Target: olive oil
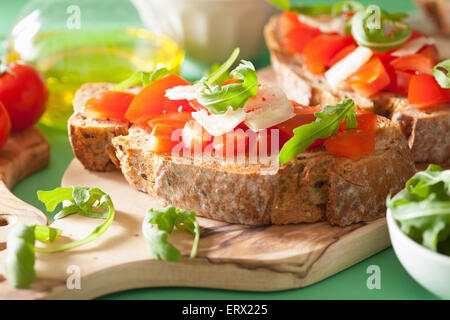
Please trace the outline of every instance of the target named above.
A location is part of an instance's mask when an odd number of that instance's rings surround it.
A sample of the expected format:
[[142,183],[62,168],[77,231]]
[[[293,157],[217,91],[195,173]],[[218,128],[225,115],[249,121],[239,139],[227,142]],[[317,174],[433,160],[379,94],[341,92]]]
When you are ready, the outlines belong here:
[[119,82],[128,77],[135,71],[152,71],[160,62],[173,70],[178,71],[184,55],[175,42],[166,36],[158,35],[144,29],[128,28],[117,30],[66,30],[49,32],[36,35],[31,43],[22,43],[18,39],[10,45],[9,61],[22,60],[35,66],[45,77],[50,94],[46,112],[41,119],[42,124],[66,130],[68,117],[73,113],[72,102],[75,92],[83,83],[92,82]]

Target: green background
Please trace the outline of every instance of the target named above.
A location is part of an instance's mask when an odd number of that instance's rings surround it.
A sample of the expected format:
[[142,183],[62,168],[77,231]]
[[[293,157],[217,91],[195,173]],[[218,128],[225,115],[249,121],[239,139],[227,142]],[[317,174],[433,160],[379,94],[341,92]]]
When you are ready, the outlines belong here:
[[[434,299],[435,297],[425,290],[408,275],[397,259],[393,250],[389,248],[333,276],[318,283],[305,288],[265,293],[230,291],[211,289],[181,288],[151,288],[132,290],[111,294],[101,298],[107,299]],[[44,210],[43,205],[37,200],[36,193],[38,189],[48,190],[60,186],[60,180],[67,166],[73,157],[66,133],[65,133],[40,126],[42,130],[47,137],[51,144],[52,156],[48,167],[27,178],[15,186],[13,190],[15,195],[34,206]],[[25,0],[17,0],[13,1],[0,1],[0,34],[6,35],[15,21]],[[412,12],[416,10],[411,0],[381,0],[370,2],[377,4],[389,11],[401,11]],[[370,265],[378,265],[381,270],[381,289],[369,290],[366,285],[367,279],[370,275],[366,271]],[[204,67],[188,59],[182,66],[182,75],[189,78],[194,78],[200,75]],[[255,61],[257,66],[261,67],[269,63],[269,56],[267,52]],[[309,0],[302,3],[312,3],[320,1]],[[71,3],[76,5],[76,0]]]

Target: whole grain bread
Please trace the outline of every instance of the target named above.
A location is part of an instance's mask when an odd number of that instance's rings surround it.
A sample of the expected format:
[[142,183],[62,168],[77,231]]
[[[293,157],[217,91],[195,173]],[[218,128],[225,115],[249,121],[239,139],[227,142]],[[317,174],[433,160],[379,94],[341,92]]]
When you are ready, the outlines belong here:
[[450,160],[450,107],[446,105],[440,106],[435,109],[440,111],[430,113],[416,110],[409,106],[406,96],[396,94],[388,92],[382,92],[370,98],[361,97],[347,88],[336,89],[329,86],[324,76],[312,74],[306,70],[302,57],[298,54],[292,54],[285,51],[280,43],[280,32],[278,26],[278,16],[274,16],[267,24],[264,31],[266,42],[271,54],[271,62],[278,82],[289,98],[305,105],[313,105],[317,104],[332,105],[345,98],[352,98],[360,109],[372,112],[390,118],[399,124],[407,137],[409,145],[413,153],[414,162],[428,162],[448,164]]
[[353,223],[375,219],[385,215],[385,199],[389,193],[393,194],[403,188],[406,181],[415,171],[414,164],[406,140],[395,123],[378,116],[378,128],[376,133],[375,154],[355,160],[332,155],[322,149],[302,153],[295,159],[261,175],[262,164],[229,164],[211,161],[196,162],[190,157],[173,157],[169,154],[156,154],[148,150],[149,136],[148,132],[139,126],[133,125],[126,136],[119,136],[111,140],[114,151],[112,156],[120,165],[123,175],[134,188],[158,198],[165,204],[196,211],[197,215],[228,222],[251,225],[282,224],[322,221],[326,220],[333,224],[343,226]]
[[[73,101],[74,113],[68,120],[68,124],[69,138],[74,154],[87,169],[95,171],[110,171],[116,169],[116,166],[112,163],[106,150],[111,147],[110,143],[113,137],[120,135],[126,135],[130,126],[129,122],[106,119],[98,119],[100,120],[91,119],[84,114],[84,107],[87,101],[97,93],[111,89],[114,85],[110,83],[89,83],[83,85],[76,93]],[[136,87],[127,89],[128,92],[136,93],[141,89]]]

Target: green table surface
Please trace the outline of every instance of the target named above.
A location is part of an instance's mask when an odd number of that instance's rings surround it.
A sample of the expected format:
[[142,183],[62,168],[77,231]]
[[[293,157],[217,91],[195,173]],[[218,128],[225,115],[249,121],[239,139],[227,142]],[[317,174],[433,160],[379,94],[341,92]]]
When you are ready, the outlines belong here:
[[[435,299],[435,297],[424,289],[412,279],[399,262],[392,248],[389,248],[331,277],[305,288],[263,293],[209,289],[168,287],[138,289],[119,292],[102,297],[104,299]],[[32,205],[44,210],[43,205],[37,200],[36,191],[40,189],[47,190],[60,186],[61,177],[73,157],[66,133],[40,126],[51,145],[51,160],[49,166],[25,179],[16,185],[13,190],[15,195]],[[6,35],[15,21],[26,0],[17,0],[13,1],[0,1],[0,34]],[[377,4],[390,11],[415,11],[414,6],[410,0],[380,0],[371,2]],[[381,288],[369,290],[367,286],[367,280],[370,275],[366,269],[372,265],[379,266],[381,273]],[[200,75],[204,66],[186,59],[182,67],[182,74],[189,78],[194,78]],[[267,52],[255,61],[256,66],[261,67],[269,63],[269,56]],[[302,1],[313,4],[314,0]]]

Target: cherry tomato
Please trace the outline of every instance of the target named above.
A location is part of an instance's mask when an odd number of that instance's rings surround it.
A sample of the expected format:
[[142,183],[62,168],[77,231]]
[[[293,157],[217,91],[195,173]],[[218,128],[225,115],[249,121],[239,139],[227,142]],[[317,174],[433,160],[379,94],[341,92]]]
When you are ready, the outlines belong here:
[[440,105],[446,103],[450,101],[450,89],[443,89],[437,82],[433,76],[425,74],[419,74],[417,75],[412,75],[409,85],[408,96],[409,103],[414,107],[421,109]]
[[185,125],[182,132],[182,140],[185,147],[191,150],[196,151],[202,151],[209,143],[212,139],[212,137],[198,122],[194,120],[189,120]]
[[152,118],[165,113],[176,112],[184,109],[188,110],[192,107],[187,100],[169,100],[165,95],[166,90],[173,87],[178,86],[190,85],[191,84],[179,76],[174,74],[170,74],[151,83],[135,96],[125,116],[130,122],[145,122]]
[[348,45],[335,54],[330,60],[327,64],[326,66],[330,68],[331,67],[344,58],[349,54],[354,51],[357,47],[357,45],[353,43]]
[[305,46],[303,53],[305,59],[305,63],[306,67],[311,73],[316,74],[321,74],[325,72],[326,66],[335,54],[337,53],[345,47],[355,42],[351,36],[344,36],[328,34],[322,34],[310,40]]
[[11,123],[9,115],[3,103],[0,102],[0,148],[2,148],[6,143],[10,134],[11,128]]
[[390,77],[383,64],[379,57],[373,56],[369,62],[364,65],[357,71],[347,79],[348,83],[353,90],[360,95],[365,97],[369,97],[373,95],[386,88],[390,83]]
[[45,110],[45,106],[48,98],[48,91],[43,77],[38,71],[29,65],[18,63],[13,63],[8,66],[11,72],[7,71],[0,76],[0,99],[4,104],[10,116],[12,131],[24,130],[34,125],[39,119]]
[[370,155],[374,153],[375,147],[375,135],[359,130],[346,130],[342,132],[339,132],[335,135],[326,139],[328,140],[323,143],[328,152],[335,155],[350,158],[355,160],[360,158],[365,155]]
[[125,92],[117,91],[104,91],[97,94],[93,97],[89,99],[85,105],[85,112],[88,117],[95,119],[103,118],[112,119],[123,121],[127,121],[125,115],[131,103],[135,96],[134,94]]

